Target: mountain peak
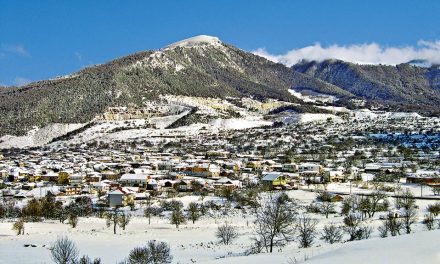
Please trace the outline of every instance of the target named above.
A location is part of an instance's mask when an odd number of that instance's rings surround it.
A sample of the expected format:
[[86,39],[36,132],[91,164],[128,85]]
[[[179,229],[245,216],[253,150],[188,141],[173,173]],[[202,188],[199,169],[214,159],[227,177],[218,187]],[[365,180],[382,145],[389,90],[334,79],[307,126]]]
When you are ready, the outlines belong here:
[[192,47],[202,45],[207,45],[205,44],[211,45],[218,46],[222,44],[222,42],[216,37],[205,35],[199,35],[193,37],[176,42],[167,46],[166,48],[187,47]]

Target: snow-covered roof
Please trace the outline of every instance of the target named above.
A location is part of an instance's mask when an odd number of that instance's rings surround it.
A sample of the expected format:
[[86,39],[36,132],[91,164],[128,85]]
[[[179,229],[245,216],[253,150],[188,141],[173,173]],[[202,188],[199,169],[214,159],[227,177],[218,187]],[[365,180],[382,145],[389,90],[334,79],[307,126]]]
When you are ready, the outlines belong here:
[[275,180],[282,175],[280,174],[282,173],[273,172],[275,173],[269,173],[264,176],[262,180],[265,181],[271,181]]
[[228,179],[230,178],[224,177],[219,179],[215,182],[218,183],[223,183],[232,182],[232,180]]
[[121,181],[128,180],[145,180],[149,177],[148,176],[147,174],[123,174],[120,179]]

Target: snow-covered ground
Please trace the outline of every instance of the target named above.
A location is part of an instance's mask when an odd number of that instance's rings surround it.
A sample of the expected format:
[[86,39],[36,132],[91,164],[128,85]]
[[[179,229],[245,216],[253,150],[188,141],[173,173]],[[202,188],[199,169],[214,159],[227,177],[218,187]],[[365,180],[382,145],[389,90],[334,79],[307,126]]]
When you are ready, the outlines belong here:
[[[47,221],[40,223],[25,223],[25,235],[16,236],[11,229],[12,222],[0,222],[0,263],[51,263],[49,247],[60,236],[66,235],[76,243],[81,253],[94,257],[100,257],[104,263],[114,263],[125,258],[131,249],[144,244],[151,239],[168,242],[171,246],[174,263],[252,263],[256,264],[275,263],[306,263],[389,263],[393,264],[416,263],[440,263],[440,250],[438,246],[438,238],[440,234],[440,230],[432,231],[425,231],[425,227],[420,222],[413,227],[414,233],[395,237],[379,238],[377,228],[382,222],[375,217],[366,221],[374,230],[370,239],[352,242],[339,243],[330,245],[318,239],[311,248],[299,249],[296,241],[283,248],[276,249],[274,253],[263,253],[247,256],[243,254],[250,247],[253,234],[252,225],[253,215],[245,214],[237,210],[230,211],[229,215],[223,215],[222,210],[211,213],[193,224],[189,222],[177,228],[169,223],[167,218],[153,217],[150,226],[147,219],[141,216],[142,210],[133,212],[134,216],[124,232],[118,227],[118,234],[114,235],[111,228],[106,227],[105,220],[94,217],[86,218],[81,218],[77,228],[73,229],[68,224],[62,224],[57,221]],[[240,237],[229,246],[219,244],[215,236],[217,226],[226,222],[238,227]],[[289,196],[299,200],[300,205],[306,205],[313,201],[316,194],[311,191],[288,191]],[[330,215],[327,220],[323,215],[310,214],[310,216],[319,220],[318,229],[329,223],[341,224],[343,217],[339,215]],[[179,198],[186,207],[191,201],[199,201],[199,196],[187,196]],[[428,202],[418,200],[417,204],[419,208],[419,221]],[[212,200],[222,203],[223,199],[214,197],[206,197],[205,201]],[[24,247],[29,243],[36,246]]]
[[237,130],[256,127],[265,126],[269,126],[273,124],[273,122],[267,121],[262,120],[262,117],[258,117],[256,118],[243,118],[221,119],[217,119],[210,122],[210,123],[213,127],[217,127],[222,129],[226,129]]
[[[362,187],[367,185],[363,182],[359,184],[351,183],[353,184],[347,183],[332,183],[327,185],[326,188],[327,191],[332,192],[344,194],[369,194],[375,191],[374,186],[370,183],[368,189]],[[440,200],[440,196],[434,195],[431,188],[427,186],[421,186],[417,184],[411,184],[399,183],[398,185],[403,189],[407,189],[411,191],[415,197],[422,197],[432,199],[436,199]],[[391,187],[396,187],[396,184],[391,184],[384,184]],[[389,191],[387,194],[391,196],[395,193]],[[311,186],[310,189],[314,189]]]
[[303,113],[299,114],[295,113],[293,113],[286,116],[281,117],[281,121],[287,124],[305,123],[314,122],[321,122],[329,120],[331,120],[335,122],[342,122],[342,118],[333,114],[328,114],[308,113]]
[[428,232],[428,231],[394,237],[384,238],[386,239],[375,238],[347,243],[337,249],[312,257],[304,263],[316,264],[321,263],[335,264],[346,263],[368,264],[373,263],[401,264],[428,263],[440,263],[440,250],[438,246],[438,240],[440,236],[440,230],[437,230]]

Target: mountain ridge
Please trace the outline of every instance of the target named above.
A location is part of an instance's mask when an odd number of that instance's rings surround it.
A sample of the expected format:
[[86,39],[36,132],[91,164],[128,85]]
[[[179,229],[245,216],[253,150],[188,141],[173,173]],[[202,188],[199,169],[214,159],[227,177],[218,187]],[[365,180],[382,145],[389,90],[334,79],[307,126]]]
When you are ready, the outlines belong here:
[[[411,93],[417,93],[413,90],[399,90],[400,95],[394,90],[387,90],[390,86],[373,81],[375,70],[365,70],[361,67],[336,62],[339,67],[331,67],[322,63],[298,64],[290,67],[274,62],[224,43],[215,37],[202,35],[173,43],[158,50],[142,51],[115,59],[105,63],[85,68],[69,75],[54,79],[35,82],[19,87],[8,87],[0,89],[0,118],[3,122],[0,128],[0,135],[23,135],[34,127],[41,127],[54,123],[87,123],[111,107],[127,106],[134,107],[142,107],[147,101],[157,101],[163,95],[175,95],[216,98],[247,97],[261,101],[272,99],[294,103],[291,108],[298,112],[310,112],[325,111],[292,95],[289,90],[309,90],[336,96],[340,99],[338,104],[350,106],[350,99],[365,99],[369,101],[394,107],[399,110],[411,110]],[[425,106],[420,104],[426,97],[428,102],[428,112],[439,111],[435,104],[440,101],[440,74],[438,69],[426,73],[426,80],[434,84],[432,89],[424,88],[425,97],[420,95],[415,97],[417,104],[413,109],[420,112]],[[418,76],[422,70],[407,70],[408,73]],[[382,77],[382,83],[387,81],[383,75],[377,75]],[[319,71],[311,71],[315,66]],[[387,72],[394,72],[387,68]]]
[[[11,87],[0,92],[0,118],[5,121],[0,130],[0,136],[5,134],[22,135],[35,126],[41,127],[51,123],[86,123],[105,111],[108,107],[119,106],[142,106],[145,101],[157,100],[159,96],[165,94],[210,97],[250,97],[262,100],[269,98],[301,103],[299,99],[291,95],[288,91],[292,86],[315,86],[325,90],[337,88],[320,80],[298,73],[283,65],[274,63],[221,42],[216,45],[205,45],[200,42],[195,45],[185,46],[177,45],[159,50],[139,52],[113,60],[103,64],[85,68],[64,78],[36,82],[17,88]],[[297,108],[313,108],[306,105]]]

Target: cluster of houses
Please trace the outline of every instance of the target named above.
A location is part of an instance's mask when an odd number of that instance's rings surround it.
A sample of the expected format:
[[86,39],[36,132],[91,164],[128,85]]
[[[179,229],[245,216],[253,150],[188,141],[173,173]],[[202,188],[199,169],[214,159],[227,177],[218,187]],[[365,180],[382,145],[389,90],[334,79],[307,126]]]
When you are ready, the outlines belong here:
[[[111,204],[128,203],[133,199],[141,199],[150,191],[173,193],[178,192],[199,192],[214,193],[218,190],[225,188],[233,189],[259,185],[268,190],[293,190],[306,185],[330,182],[363,181],[373,181],[390,174],[394,180],[415,183],[423,182],[429,185],[440,185],[439,142],[439,123],[428,122],[423,119],[413,119],[396,122],[363,122],[356,120],[345,126],[329,121],[277,127],[230,131],[203,132],[183,137],[163,136],[162,140],[149,141],[116,141],[106,144],[94,143],[21,150],[5,150],[0,157],[0,197],[22,198],[41,197],[49,191],[57,196],[92,195],[99,197],[107,197]],[[400,131],[404,132],[409,128],[414,132],[435,134],[438,138],[409,137],[412,141],[400,141],[384,142],[387,137],[377,137],[378,133],[385,134]],[[426,146],[428,139],[430,148],[419,146],[421,139]]]

